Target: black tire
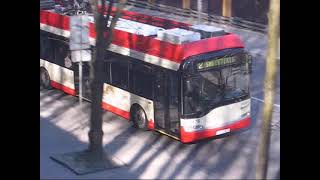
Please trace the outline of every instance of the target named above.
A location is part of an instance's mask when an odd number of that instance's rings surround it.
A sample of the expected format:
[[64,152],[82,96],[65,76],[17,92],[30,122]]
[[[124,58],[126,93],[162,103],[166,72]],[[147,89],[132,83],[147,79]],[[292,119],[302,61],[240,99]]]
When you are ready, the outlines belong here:
[[139,106],[134,106],[132,109],[130,115],[131,113],[131,119],[133,122],[134,127],[144,130],[148,130],[148,128],[147,123],[148,123],[146,115],[143,109]]
[[42,68],[40,68],[40,85],[45,88],[48,89],[52,89],[51,85],[50,81],[51,83],[50,77],[46,69]]

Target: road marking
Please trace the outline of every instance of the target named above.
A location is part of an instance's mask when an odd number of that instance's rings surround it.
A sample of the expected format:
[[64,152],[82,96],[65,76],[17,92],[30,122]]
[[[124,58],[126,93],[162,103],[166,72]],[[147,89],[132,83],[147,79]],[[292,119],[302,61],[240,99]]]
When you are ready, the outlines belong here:
[[[264,100],[258,98],[252,97],[251,98],[253,99],[264,103]],[[274,106],[280,108],[280,105],[276,104],[273,104]]]

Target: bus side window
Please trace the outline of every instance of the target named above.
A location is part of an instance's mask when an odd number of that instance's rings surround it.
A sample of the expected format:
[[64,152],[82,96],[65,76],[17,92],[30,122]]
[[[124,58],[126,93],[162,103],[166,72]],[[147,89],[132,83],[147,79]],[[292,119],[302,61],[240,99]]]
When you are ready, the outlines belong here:
[[68,68],[72,68],[72,63],[69,49],[68,44],[59,41],[55,41],[55,63],[60,66]]
[[117,87],[121,88],[125,90],[128,90],[129,86],[128,79],[128,63],[127,61],[119,60],[120,59],[113,61],[111,64],[111,71],[112,69],[111,76],[111,83]]
[[152,95],[153,87],[152,83],[153,79],[152,70],[149,66],[141,64],[132,64],[132,69],[133,93],[146,98],[151,99],[152,99]]
[[52,62],[54,59],[54,49],[52,40],[49,39],[47,35],[43,34],[45,35],[40,35],[40,58],[47,61]]
[[170,90],[170,104],[171,104],[178,107],[178,103],[179,89],[179,85],[180,83],[178,78],[179,76],[177,72],[170,72],[169,74]]
[[42,59],[46,59],[46,55],[47,53],[46,54],[48,47],[47,49],[48,44],[48,40],[46,36],[41,34],[40,32],[40,58]]
[[110,78],[111,76],[110,74],[111,70],[110,72],[111,65],[109,64],[112,64],[108,61],[106,61],[104,62],[103,71],[103,80],[104,82],[109,84],[110,82]]

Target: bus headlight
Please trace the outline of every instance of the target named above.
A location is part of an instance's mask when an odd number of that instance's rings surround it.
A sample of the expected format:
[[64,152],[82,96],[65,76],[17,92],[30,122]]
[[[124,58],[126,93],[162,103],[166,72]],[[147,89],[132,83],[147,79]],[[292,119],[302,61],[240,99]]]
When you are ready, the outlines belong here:
[[241,118],[242,118],[246,117],[250,115],[250,112],[246,112],[241,114]]
[[194,124],[193,129],[197,130],[201,130],[205,128],[203,127],[205,126],[201,125],[197,124],[199,125],[195,125]]

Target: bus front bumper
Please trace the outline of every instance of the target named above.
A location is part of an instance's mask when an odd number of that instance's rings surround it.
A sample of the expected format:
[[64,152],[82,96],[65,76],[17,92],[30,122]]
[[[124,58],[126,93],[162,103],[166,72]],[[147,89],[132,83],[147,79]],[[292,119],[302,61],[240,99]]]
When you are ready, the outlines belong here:
[[181,138],[181,142],[185,143],[189,143],[195,141],[207,138],[215,137],[216,136],[234,131],[249,127],[251,123],[251,117],[249,116],[245,118],[228,125],[221,127],[210,129],[205,129],[200,131],[186,132],[183,126],[181,126],[180,131]]

